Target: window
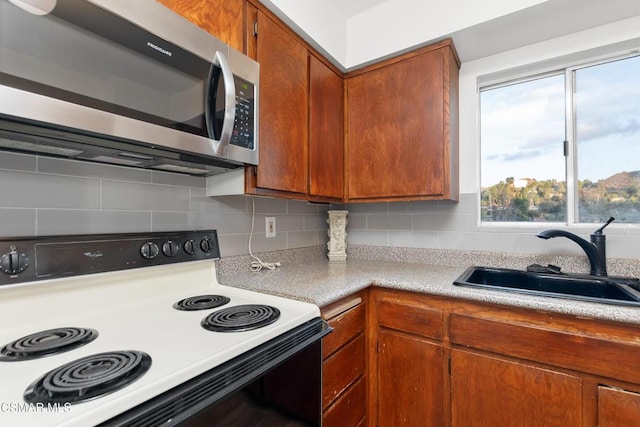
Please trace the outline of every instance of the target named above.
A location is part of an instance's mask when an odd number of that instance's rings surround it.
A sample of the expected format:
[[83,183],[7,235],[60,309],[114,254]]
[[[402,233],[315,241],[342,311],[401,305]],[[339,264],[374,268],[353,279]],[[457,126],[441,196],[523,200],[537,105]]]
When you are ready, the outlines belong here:
[[611,216],[615,217],[617,222],[640,223],[640,77],[640,55],[566,69],[529,79],[483,88],[480,93],[481,185],[481,222],[540,222],[599,223]]

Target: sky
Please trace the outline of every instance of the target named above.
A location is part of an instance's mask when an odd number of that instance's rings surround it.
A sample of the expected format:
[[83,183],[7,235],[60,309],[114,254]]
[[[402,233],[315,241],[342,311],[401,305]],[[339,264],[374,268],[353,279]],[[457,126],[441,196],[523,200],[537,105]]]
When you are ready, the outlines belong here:
[[[518,84],[481,91],[481,184],[483,188],[504,181],[506,177],[565,180],[565,160],[563,154],[563,142],[565,138],[565,90],[564,73]],[[610,63],[579,69],[576,75],[576,96],[578,156],[578,180],[588,179],[595,181],[608,177],[618,172],[640,170],[640,56]]]

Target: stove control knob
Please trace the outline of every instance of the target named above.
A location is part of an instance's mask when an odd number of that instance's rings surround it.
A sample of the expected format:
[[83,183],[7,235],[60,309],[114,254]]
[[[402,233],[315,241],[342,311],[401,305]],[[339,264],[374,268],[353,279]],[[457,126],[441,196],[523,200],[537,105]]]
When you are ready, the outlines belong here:
[[200,242],[200,248],[206,253],[210,252],[212,247],[212,243],[210,239],[207,237]]
[[29,266],[29,259],[26,254],[17,252],[15,248],[12,247],[10,252],[3,254],[0,258],[0,270],[4,273],[11,275],[21,273]]
[[186,254],[187,253],[189,255],[193,255],[195,252],[196,248],[194,240],[190,239],[186,241],[185,241],[183,245],[183,248]]
[[142,245],[142,246],[140,251],[144,259],[153,259],[157,257],[159,253],[159,249],[157,245],[153,242],[149,241]]
[[170,240],[163,243],[162,247],[162,251],[165,256],[172,257],[176,255],[179,251],[179,245],[172,241]]

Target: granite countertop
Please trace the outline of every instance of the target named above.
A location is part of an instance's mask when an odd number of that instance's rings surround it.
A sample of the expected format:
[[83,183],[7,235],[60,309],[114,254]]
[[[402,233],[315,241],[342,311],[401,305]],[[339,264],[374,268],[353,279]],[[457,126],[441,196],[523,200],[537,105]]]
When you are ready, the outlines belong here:
[[325,259],[314,259],[303,262],[285,263],[277,269],[252,272],[247,269],[239,271],[218,271],[218,281],[223,284],[265,293],[277,295],[313,303],[321,307],[329,304],[371,285],[382,287],[505,305],[628,323],[640,324],[640,308],[578,301],[560,298],[530,296],[511,292],[496,291],[456,286],[452,283],[470,264],[457,267],[425,263],[413,263],[383,260],[350,259],[345,263],[330,263]]

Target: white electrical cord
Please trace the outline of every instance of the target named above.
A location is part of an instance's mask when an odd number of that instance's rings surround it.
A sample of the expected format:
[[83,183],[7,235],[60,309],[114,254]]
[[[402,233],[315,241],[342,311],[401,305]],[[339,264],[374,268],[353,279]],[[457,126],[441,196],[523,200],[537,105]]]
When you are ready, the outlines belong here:
[[248,245],[249,255],[255,260],[251,262],[250,269],[255,272],[262,270],[264,268],[271,270],[273,270],[280,266],[280,262],[271,263],[269,262],[264,262],[252,253],[251,247],[252,237],[254,231],[255,215],[255,199],[252,195],[251,199],[252,201],[252,215],[251,228]]

